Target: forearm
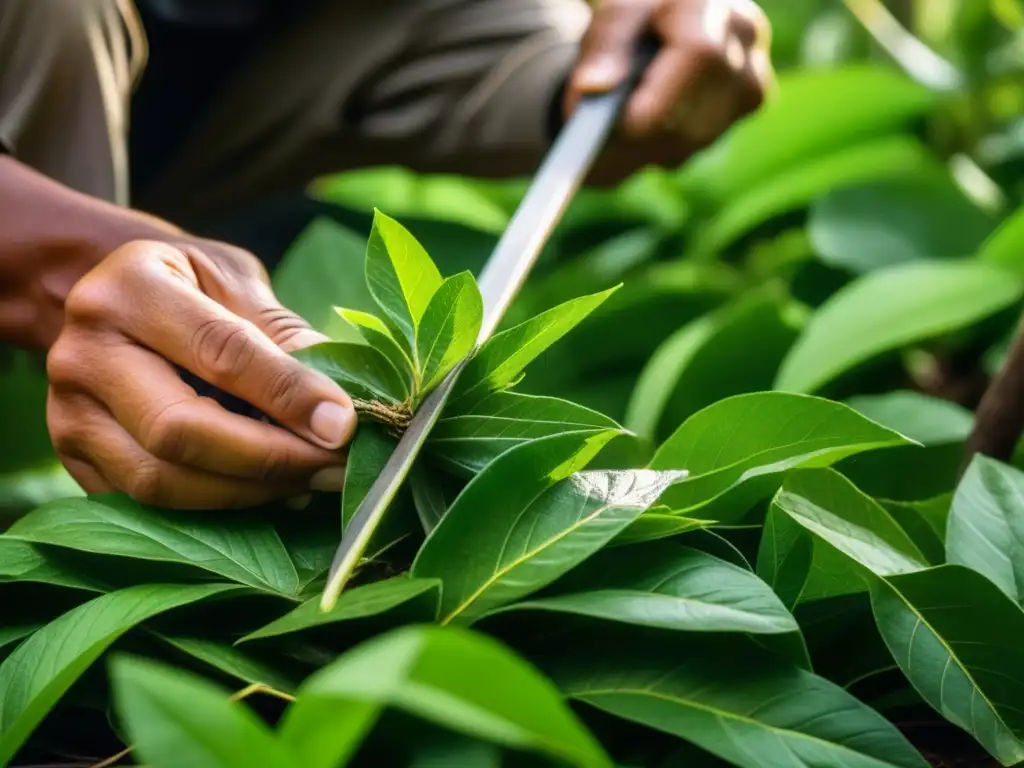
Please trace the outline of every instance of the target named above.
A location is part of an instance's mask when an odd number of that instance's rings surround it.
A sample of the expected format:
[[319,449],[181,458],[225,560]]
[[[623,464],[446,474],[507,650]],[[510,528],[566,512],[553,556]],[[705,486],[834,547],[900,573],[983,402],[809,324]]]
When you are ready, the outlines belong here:
[[131,240],[161,238],[177,234],[179,230],[166,222],[81,194],[50,179],[7,155],[0,155],[0,341],[34,349],[46,349],[55,338],[62,324],[64,301],[75,282],[112,250]]

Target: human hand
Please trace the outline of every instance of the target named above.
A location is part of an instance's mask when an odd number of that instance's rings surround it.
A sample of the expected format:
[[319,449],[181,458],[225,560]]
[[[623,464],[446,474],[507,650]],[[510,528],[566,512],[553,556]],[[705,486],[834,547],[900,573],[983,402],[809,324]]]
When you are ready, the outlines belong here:
[[[55,449],[71,474],[87,492],[122,491],[144,503],[181,509],[238,508],[306,494],[311,490],[341,490],[344,474],[343,448],[354,432],[357,418],[350,398],[328,378],[303,366],[287,353],[326,340],[275,300],[264,268],[251,254],[223,243],[184,238],[179,242],[135,241],[118,248],[76,283],[66,300],[64,326],[46,361],[50,383],[47,419]],[[283,426],[279,427],[227,411],[211,399],[200,396],[181,380],[175,365],[246,401]]]
[[762,10],[751,0],[604,0],[598,4],[581,44],[580,54],[565,91],[565,112],[570,113],[583,95],[613,89],[629,75],[639,39],[651,33],[662,45],[624,108],[620,141],[629,147],[633,167],[648,163],[676,164],[721,135],[733,122],[759,107],[774,78],[770,57],[770,26]]

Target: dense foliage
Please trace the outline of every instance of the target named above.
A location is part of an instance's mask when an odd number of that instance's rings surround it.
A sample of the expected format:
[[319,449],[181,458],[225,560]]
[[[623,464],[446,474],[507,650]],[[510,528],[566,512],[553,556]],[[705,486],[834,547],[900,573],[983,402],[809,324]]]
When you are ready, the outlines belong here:
[[787,68],[773,102],[678,171],[644,170],[616,189],[581,192],[500,332],[476,352],[405,486],[376,532],[354,579],[328,614],[318,608],[326,569],[339,537],[423,396],[474,346],[482,310],[476,275],[525,186],[377,169],[322,180],[312,193],[336,207],[301,233],[273,277],[280,297],[334,339],[299,355],[348,389],[362,414],[342,495],[318,494],[309,508],[193,513],[146,508],[119,496],[84,497],[51,457],[39,413],[44,399],[34,359],[6,358],[0,454],[0,511],[10,523],[0,540],[0,765],[357,766],[841,766],[1014,765],[1024,760],[1024,460],[962,459],[979,397],[1003,359],[1024,299],[1024,214],[1015,116],[1020,113],[1015,2],[923,3],[914,30],[952,62],[966,82],[948,91],[881,61],[868,34],[831,2],[785,0],[777,10],[776,56]]

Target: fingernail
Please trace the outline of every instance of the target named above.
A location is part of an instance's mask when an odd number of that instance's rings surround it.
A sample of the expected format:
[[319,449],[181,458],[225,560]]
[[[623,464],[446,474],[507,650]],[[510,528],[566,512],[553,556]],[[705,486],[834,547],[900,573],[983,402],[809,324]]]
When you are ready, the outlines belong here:
[[323,402],[315,408],[311,417],[310,426],[313,433],[324,443],[325,447],[333,449],[341,446],[351,429],[354,413],[335,402]]
[[345,478],[345,467],[329,467],[319,471],[311,477],[310,485],[311,489],[316,491],[331,492],[341,491],[343,487]]
[[587,66],[581,70],[578,81],[579,86],[588,89],[611,89],[617,85],[621,77],[620,70],[614,62],[605,60]]
[[307,508],[310,504],[312,500],[312,494],[306,494],[293,497],[286,501],[286,506],[290,509],[298,511]]

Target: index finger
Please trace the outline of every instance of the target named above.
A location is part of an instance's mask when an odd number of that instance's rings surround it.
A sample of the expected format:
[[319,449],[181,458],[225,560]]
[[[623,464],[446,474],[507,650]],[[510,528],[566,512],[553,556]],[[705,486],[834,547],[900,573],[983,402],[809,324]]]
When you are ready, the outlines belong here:
[[124,281],[130,293],[116,322],[121,332],[158,354],[222,390],[248,402],[291,431],[324,448],[337,449],[349,441],[356,427],[356,414],[350,397],[326,376],[309,368],[283,351],[253,323],[230,312],[186,280],[176,276],[166,263],[171,260],[180,268],[189,264],[181,250],[160,243],[139,244],[138,258],[132,259]]

